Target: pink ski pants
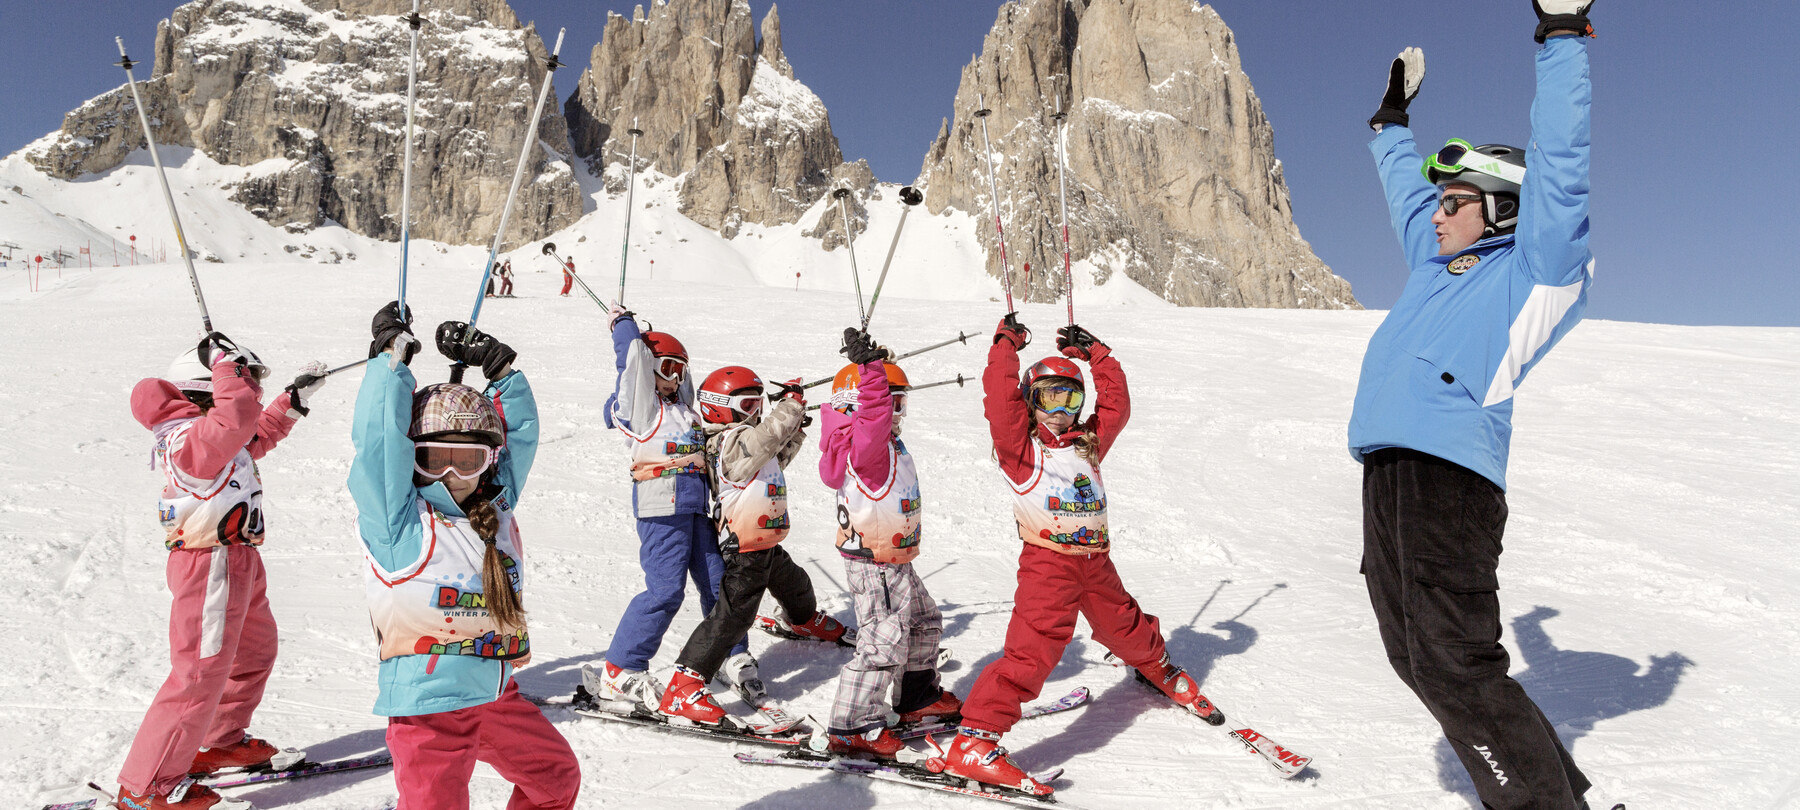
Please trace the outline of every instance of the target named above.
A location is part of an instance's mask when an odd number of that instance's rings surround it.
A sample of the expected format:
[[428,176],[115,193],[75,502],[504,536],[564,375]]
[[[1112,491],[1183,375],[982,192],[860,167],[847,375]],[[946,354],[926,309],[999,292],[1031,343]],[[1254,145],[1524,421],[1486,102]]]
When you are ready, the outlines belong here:
[[162,796],[187,774],[199,749],[234,744],[241,739],[262,696],[277,653],[277,629],[266,594],[266,573],[256,547],[236,545],[169,552],[165,578],[173,595],[169,628],[171,672],[153,700],[135,737],[118,779],[121,785],[136,794],[150,790]]
[[580,786],[580,766],[568,742],[543,715],[539,708],[519,695],[515,684],[510,682],[500,697],[489,703],[453,711],[390,718],[386,738],[394,763],[394,776],[399,792],[399,810],[467,810],[470,801],[468,786],[476,761],[486,762],[515,786],[507,806],[508,810],[566,810],[574,807]]

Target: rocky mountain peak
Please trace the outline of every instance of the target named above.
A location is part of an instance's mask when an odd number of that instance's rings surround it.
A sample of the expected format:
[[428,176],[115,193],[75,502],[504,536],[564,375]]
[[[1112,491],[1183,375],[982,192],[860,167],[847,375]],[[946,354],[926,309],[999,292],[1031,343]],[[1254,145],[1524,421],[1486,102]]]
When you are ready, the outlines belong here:
[[[978,56],[963,69],[953,112],[926,153],[919,181],[933,214],[950,207],[990,219],[994,210],[977,108],[985,102],[1006,234],[1016,290],[1026,290],[1030,300],[1051,300],[1062,290],[1054,111],[1059,97],[1067,114],[1066,139],[1070,233],[1073,259],[1093,261],[1100,281],[1118,271],[1175,304],[1211,306],[1356,307],[1349,285],[1318,260],[1295,226],[1269,123],[1241,66],[1232,33],[1213,8],[1188,0],[1015,0],[1002,6]],[[982,230],[992,276],[1002,275],[997,240],[991,228]]]
[[822,101],[796,78],[780,47],[779,20],[774,8],[764,17],[760,44],[747,0],[668,0],[644,13],[641,7],[631,20],[612,15],[565,110],[576,152],[598,171],[626,162],[631,140],[623,135],[633,124],[644,132],[637,147],[641,167],[684,178],[679,194],[682,213],[730,239],[746,223],[773,225],[792,223],[827,190],[832,172],[843,160]]

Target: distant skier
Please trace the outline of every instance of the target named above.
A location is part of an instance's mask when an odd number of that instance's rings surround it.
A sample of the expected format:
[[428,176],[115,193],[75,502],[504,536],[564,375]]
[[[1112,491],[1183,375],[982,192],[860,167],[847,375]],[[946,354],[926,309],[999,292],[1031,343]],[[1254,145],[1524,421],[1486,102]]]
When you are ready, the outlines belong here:
[[[1045,357],[1021,375],[1018,352],[1030,341],[1028,331],[1009,313],[996,330],[983,377],[985,411],[999,466],[1013,494],[1015,525],[1022,543],[1013,608],[1002,658],[984,668],[963,707],[962,725],[943,760],[947,773],[1036,795],[1047,795],[1053,790],[1014,764],[998,740],[1020,719],[1020,705],[1036,697],[1072,637],[1078,614],[1086,619],[1094,638],[1178,705],[1204,718],[1216,712],[1189,674],[1170,661],[1157,618],[1145,612],[1125,588],[1109,553],[1111,540],[1100,465],[1130,417],[1131,403],[1124,372],[1108,346],[1077,324],[1059,330],[1060,356]],[[1094,406],[1086,422],[1078,420],[1087,396],[1080,369],[1069,357],[1088,362],[1095,382]]]
[[746,651],[727,657],[728,651],[752,626],[765,591],[774,598],[784,617],[801,617],[806,634],[834,643],[846,634],[843,625],[819,611],[810,577],[779,545],[790,531],[785,470],[804,444],[805,403],[799,379],[779,386],[778,396],[766,418],[762,416],[764,384],[752,370],[741,366],[728,366],[710,373],[696,394],[707,439],[706,458],[717,502],[719,545],[725,567],[716,604],[691,635],[676,660],[676,669],[662,699],[661,712],[706,725],[719,725],[727,713],[711,698],[707,685],[724,665],[728,680],[746,704],[759,710],[758,727],[786,729],[798,721],[768,697],[755,659]]
[[855,654],[841,669],[829,727],[829,748],[836,753],[867,754],[890,759],[905,745],[890,728],[890,691],[897,681],[900,688],[891,708],[900,723],[913,723],[933,716],[952,721],[959,716],[961,700],[940,686],[937,659],[942,630],[941,612],[911,563],[920,553],[922,503],[916,467],[899,435],[906,410],[908,380],[900,367],[888,361],[891,352],[876,345],[866,332],[847,327],[842,350],[851,362],[836,375],[829,407],[822,409],[820,476],[837,494],[839,528],[836,541],[853,599],[858,630]]
[[[615,391],[604,407],[606,426],[619,428],[630,450],[634,513],[640,542],[639,555],[646,588],[631,600],[617,626],[600,673],[584,665],[582,683],[592,697],[607,701],[635,701],[650,712],[660,709],[663,695],[660,684],[648,672],[648,665],[684,599],[685,581],[690,578],[698,591],[703,614],[712,614],[724,569],[712,520],[713,500],[706,474],[706,441],[699,428],[685,347],[667,332],[642,332],[631,312],[616,307],[611,310],[613,339],[618,373]],[[729,641],[731,656],[748,653],[748,642],[742,632]]]
[[314,362],[265,408],[259,403],[268,369],[257,356],[215,331],[173,363],[165,377],[139,381],[131,395],[132,415],[155,435],[153,465],[163,472],[159,514],[167,536],[166,580],[173,597],[170,612],[171,672],[153,700],[119,774],[120,789],[112,806],[134,810],[247,809],[248,803],[223,797],[192,779],[228,768],[264,767],[283,752],[245,730],[260,702],[277,653],[277,629],[266,593],[266,575],[259,548],[264,541],[261,480],[255,463],[286,437],[299,417],[308,413],[307,398],[325,384],[324,365]]
[[1507,514],[1505,479],[1515,388],[1538,361],[1581,319],[1592,278],[1588,212],[1591,90],[1587,49],[1589,0],[1537,0],[1537,88],[1529,149],[1453,141],[1422,162],[1416,151],[1406,109],[1425,75],[1423,54],[1410,47],[1393,61],[1383,104],[1369,122],[1378,133],[1371,144],[1410,274],[1404,291],[1367,345],[1349,428],[1350,454],[1363,465],[1364,542],[1362,568],[1384,647],[1396,673],[1429,708],[1472,779],[1484,808],[1583,809],[1590,784],[1563,747],[1556,730],[1508,672],[1509,656],[1502,644],[1496,573]]
[[503,297],[513,297],[513,273],[510,259],[506,259],[501,265],[499,269],[500,285],[499,295]]
[[574,263],[572,259],[567,259],[564,264],[563,269],[564,281],[560,294],[563,298],[569,296],[574,282],[573,274],[575,273]]
[[469,808],[469,780],[476,761],[486,762],[515,786],[508,808],[554,810],[574,807],[580,786],[580,765],[565,739],[533,704],[520,695],[512,675],[532,657],[523,598],[526,580],[521,540],[513,514],[539,446],[539,423],[534,395],[524,375],[512,367],[516,351],[459,321],[441,323],[436,333],[437,348],[449,359],[478,368],[489,381],[484,392],[452,382],[418,388],[407,364],[419,346],[395,301],[378,312],[372,323],[371,363],[366,366],[351,428],[355,456],[347,483],[357,507],[365,592],[381,661],[374,713],[388,717],[386,736],[401,808]]

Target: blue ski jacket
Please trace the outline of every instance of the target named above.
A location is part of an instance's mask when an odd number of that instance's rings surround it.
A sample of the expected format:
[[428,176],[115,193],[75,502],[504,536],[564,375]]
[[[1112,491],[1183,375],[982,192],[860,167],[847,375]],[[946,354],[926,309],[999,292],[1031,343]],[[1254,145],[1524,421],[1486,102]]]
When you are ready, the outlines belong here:
[[[393,570],[421,557],[426,537],[415,503],[422,498],[440,513],[458,518],[466,516],[440,481],[421,488],[413,485],[415,447],[408,436],[416,381],[406,364],[389,365],[390,355],[384,352],[367,364],[353,414],[352,440],[355,453],[347,484],[358,510],[358,531],[371,557]],[[513,674],[512,662],[469,655],[418,655],[395,656],[380,663],[375,714],[392,717],[437,713],[481,705],[496,700]],[[533,463],[539,440],[539,418],[532,389],[522,372],[513,371],[499,381],[489,383],[484,393],[495,400],[506,424],[507,440],[497,459],[494,482],[503,488],[494,505],[507,511],[515,508]]]
[[1531,110],[1532,131],[1516,233],[1486,238],[1452,256],[1438,256],[1433,217],[1440,191],[1424,178],[1411,131],[1405,127],[1387,126],[1371,142],[1397,234],[1411,271],[1403,292],[1367,345],[1348,431],[1349,452],[1360,463],[1366,454],[1387,447],[1405,447],[1457,463],[1505,488],[1514,391],[1528,373],[1582,317],[1594,268],[1588,245],[1591,81],[1585,39],[1557,36],[1540,48],[1536,60],[1537,90]]

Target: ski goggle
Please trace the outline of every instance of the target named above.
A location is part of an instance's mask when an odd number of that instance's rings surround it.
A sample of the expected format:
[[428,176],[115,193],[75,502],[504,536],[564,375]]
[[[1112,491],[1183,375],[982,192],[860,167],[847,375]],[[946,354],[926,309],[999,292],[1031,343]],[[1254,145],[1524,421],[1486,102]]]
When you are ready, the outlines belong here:
[[1454,216],[1462,206],[1472,204],[1479,204],[1483,199],[1481,195],[1465,194],[1445,194],[1440,199],[1440,207],[1447,216]]
[[897,415],[903,416],[906,415],[908,397],[908,393],[903,390],[893,390],[891,395],[893,406],[893,412]]
[[497,458],[498,448],[480,444],[426,441],[415,443],[415,471],[426,478],[441,479],[449,474],[465,480],[471,480],[478,477],[492,465]]
[[1526,173],[1526,169],[1503,161],[1475,150],[1474,146],[1459,138],[1452,138],[1436,153],[1427,157],[1421,171],[1427,180],[1432,180],[1432,170],[1445,174],[1454,174],[1466,171],[1472,171],[1501,179],[1514,184],[1522,184]]
[[663,356],[657,358],[656,375],[662,379],[674,381],[682,379],[686,366],[686,360],[673,356]]
[[1055,386],[1033,389],[1033,407],[1049,414],[1063,413],[1079,417],[1085,394],[1082,388],[1071,386]]
[[722,394],[710,391],[700,391],[697,398],[703,403],[724,407],[747,416],[755,416],[761,412],[763,401],[763,396],[761,392],[734,395]]

